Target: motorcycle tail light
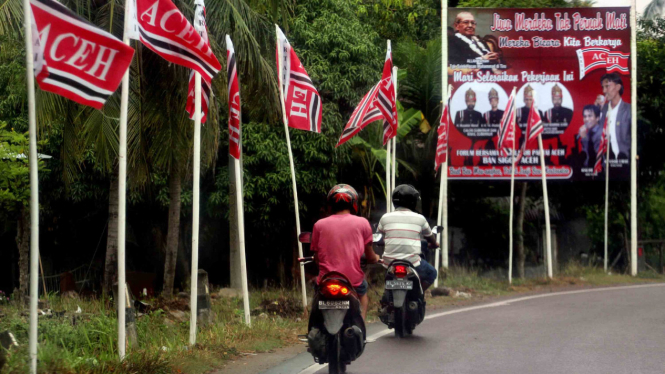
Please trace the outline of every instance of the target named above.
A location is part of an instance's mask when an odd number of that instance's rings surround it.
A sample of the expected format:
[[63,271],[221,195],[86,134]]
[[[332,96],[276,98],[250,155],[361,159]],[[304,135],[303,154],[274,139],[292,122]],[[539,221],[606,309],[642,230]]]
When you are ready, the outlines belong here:
[[407,267],[403,265],[396,265],[394,269],[395,276],[401,278],[406,277],[407,275]]
[[322,288],[323,293],[328,296],[335,297],[347,296],[350,292],[348,288],[342,284],[333,282],[334,283],[326,283]]

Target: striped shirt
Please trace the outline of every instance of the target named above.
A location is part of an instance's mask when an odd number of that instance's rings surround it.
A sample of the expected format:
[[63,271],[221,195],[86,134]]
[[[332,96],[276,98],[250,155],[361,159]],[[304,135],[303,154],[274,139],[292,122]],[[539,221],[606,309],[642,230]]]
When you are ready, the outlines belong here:
[[384,233],[385,248],[383,256],[384,262],[389,265],[393,260],[408,260],[415,266],[420,265],[421,242],[421,238],[431,236],[432,232],[428,223],[424,216],[404,208],[398,208],[394,212],[386,213],[381,219],[378,228],[380,232]]

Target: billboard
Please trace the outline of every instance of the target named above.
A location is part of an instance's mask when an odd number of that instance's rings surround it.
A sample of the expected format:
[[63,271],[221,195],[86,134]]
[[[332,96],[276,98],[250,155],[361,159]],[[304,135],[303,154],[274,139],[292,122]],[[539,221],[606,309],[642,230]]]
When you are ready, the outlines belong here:
[[613,180],[628,180],[630,171],[631,122],[630,61],[630,7],[613,7],[608,8],[487,9],[475,8],[457,8],[449,10],[448,27],[448,80],[452,87],[450,109],[453,120],[449,136],[449,178],[454,179],[509,179],[511,174],[511,157],[504,157],[496,148],[499,125],[511,91],[516,88],[517,140],[522,155],[515,171],[517,179],[541,179],[540,154],[537,142],[524,147],[525,130],[530,106],[534,101],[544,121],[543,144],[548,179],[605,180],[605,161],[601,172],[593,172],[605,123],[609,137],[609,174]]

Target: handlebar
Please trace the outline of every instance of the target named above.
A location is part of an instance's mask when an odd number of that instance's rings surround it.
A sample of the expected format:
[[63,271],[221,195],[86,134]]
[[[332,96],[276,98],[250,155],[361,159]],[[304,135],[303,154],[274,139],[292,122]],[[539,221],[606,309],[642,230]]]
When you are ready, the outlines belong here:
[[314,261],[314,257],[312,256],[310,257],[306,257],[298,258],[298,262],[305,263],[311,262]]

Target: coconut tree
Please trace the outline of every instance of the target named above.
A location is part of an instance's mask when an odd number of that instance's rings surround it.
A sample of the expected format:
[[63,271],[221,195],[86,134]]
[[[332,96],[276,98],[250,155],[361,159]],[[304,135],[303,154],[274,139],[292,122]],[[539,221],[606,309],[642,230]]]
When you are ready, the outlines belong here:
[[[169,231],[167,235],[164,291],[168,296],[172,293],[178,244],[181,195],[181,186],[191,160],[191,123],[184,114],[188,70],[169,64],[138,43],[132,43],[137,52],[130,69],[131,81],[128,115],[128,176],[130,187],[144,189],[150,182],[150,174],[156,171],[166,173],[169,179]],[[277,116],[277,87],[272,59],[274,34],[269,19],[288,18],[293,4],[287,0],[208,0],[206,6],[211,45],[219,59],[223,62],[224,36],[229,33],[235,42],[244,100],[259,119]],[[65,124],[64,139],[61,157],[64,162],[63,180],[72,181],[82,169],[82,155],[85,150],[95,151],[95,167],[110,176],[109,215],[105,276],[105,289],[110,285],[115,274],[117,243],[117,169],[119,105],[118,94],[112,97],[101,111],[91,110],[54,95],[38,91],[38,121],[42,127],[57,123]],[[61,1],[67,8],[121,38],[124,21],[123,0],[113,0],[102,4],[90,0],[84,1]],[[212,165],[216,158],[220,127],[218,103],[225,102],[226,88],[224,73],[213,81],[213,91],[216,97],[211,104],[209,119],[202,132],[202,168]],[[0,0],[0,35],[9,34],[17,38],[22,37],[23,10],[21,0]],[[190,20],[193,15],[193,4],[182,1],[174,1]]]

